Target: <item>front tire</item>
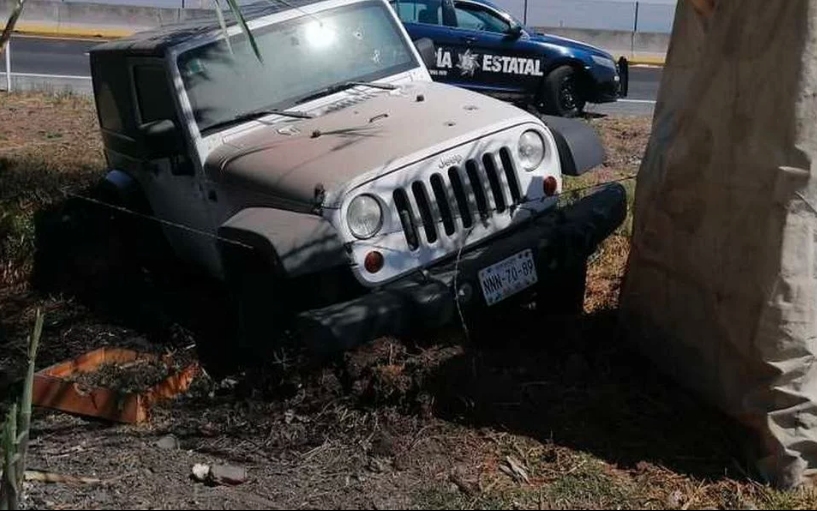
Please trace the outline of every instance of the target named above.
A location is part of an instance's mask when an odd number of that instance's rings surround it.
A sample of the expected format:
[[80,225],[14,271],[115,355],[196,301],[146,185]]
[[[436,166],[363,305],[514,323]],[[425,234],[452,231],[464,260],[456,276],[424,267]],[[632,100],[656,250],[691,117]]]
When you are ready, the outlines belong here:
[[[214,379],[220,379],[264,363],[283,341],[287,326],[289,308],[285,307],[286,293],[283,287],[285,283],[275,276],[270,264],[266,264],[257,254],[238,253],[249,249],[240,247],[228,249],[229,255],[224,259],[227,266],[227,288],[229,299],[229,333],[201,339],[198,348],[199,357],[203,367]],[[227,342],[230,337],[234,342]]]
[[541,100],[541,108],[544,114],[570,118],[580,116],[584,110],[586,103],[580,84],[579,76],[576,70],[570,66],[565,65],[557,68],[548,75],[544,82]]

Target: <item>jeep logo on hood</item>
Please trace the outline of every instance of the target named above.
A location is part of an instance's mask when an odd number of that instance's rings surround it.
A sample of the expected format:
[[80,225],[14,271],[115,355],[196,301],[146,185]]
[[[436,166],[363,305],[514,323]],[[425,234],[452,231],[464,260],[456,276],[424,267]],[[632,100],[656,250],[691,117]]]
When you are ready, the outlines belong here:
[[463,157],[460,155],[452,155],[454,156],[442,157],[438,168],[442,169],[449,166],[458,165],[463,161]]

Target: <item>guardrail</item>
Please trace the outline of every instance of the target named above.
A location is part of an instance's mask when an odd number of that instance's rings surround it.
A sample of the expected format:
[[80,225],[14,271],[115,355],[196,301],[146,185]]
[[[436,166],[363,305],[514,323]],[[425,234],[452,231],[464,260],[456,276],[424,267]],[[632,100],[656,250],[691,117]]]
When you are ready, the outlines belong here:
[[[154,28],[160,26],[196,18],[213,15],[213,9],[193,9],[145,7],[126,5],[111,5],[89,2],[67,2],[48,0],[27,0],[23,12],[16,26],[16,32],[35,33],[62,36],[72,36],[114,38],[125,36],[135,32]],[[17,0],[0,0],[0,19],[5,19]]]
[[[671,29],[677,0],[491,0],[496,4],[507,10],[530,26],[548,26],[552,27],[617,30],[631,30],[635,32],[649,32],[668,33]],[[213,0],[90,0],[95,3],[108,5],[182,9],[213,9]],[[87,2],[88,0],[51,0],[57,2],[68,3]],[[239,5],[257,2],[259,0],[238,0]]]
[[608,30],[656,33],[671,33],[677,2],[673,0],[634,0],[630,1],[590,0],[491,0],[496,4],[505,9],[529,26],[542,26],[579,29]]

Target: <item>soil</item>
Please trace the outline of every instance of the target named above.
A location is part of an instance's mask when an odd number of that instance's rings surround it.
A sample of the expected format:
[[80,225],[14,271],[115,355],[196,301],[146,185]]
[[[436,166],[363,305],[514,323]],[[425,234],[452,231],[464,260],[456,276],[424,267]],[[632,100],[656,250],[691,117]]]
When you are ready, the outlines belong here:
[[167,362],[144,357],[132,362],[122,364],[116,363],[107,363],[100,366],[93,371],[76,373],[65,379],[77,383],[80,387],[89,388],[101,387],[125,393],[141,393],[158,384],[182,370],[186,366],[177,361]]

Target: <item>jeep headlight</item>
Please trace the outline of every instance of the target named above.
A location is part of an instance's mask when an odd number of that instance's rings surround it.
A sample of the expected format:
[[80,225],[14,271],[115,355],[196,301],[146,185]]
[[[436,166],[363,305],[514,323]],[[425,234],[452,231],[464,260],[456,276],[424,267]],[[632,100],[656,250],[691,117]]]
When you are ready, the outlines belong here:
[[537,131],[529,130],[522,134],[519,140],[518,153],[519,159],[521,164],[526,171],[531,171],[539,167],[545,156],[545,143],[541,135]]
[[370,195],[360,195],[351,201],[347,210],[347,223],[351,232],[356,238],[363,239],[371,238],[379,232],[383,224],[383,213],[379,201]]

